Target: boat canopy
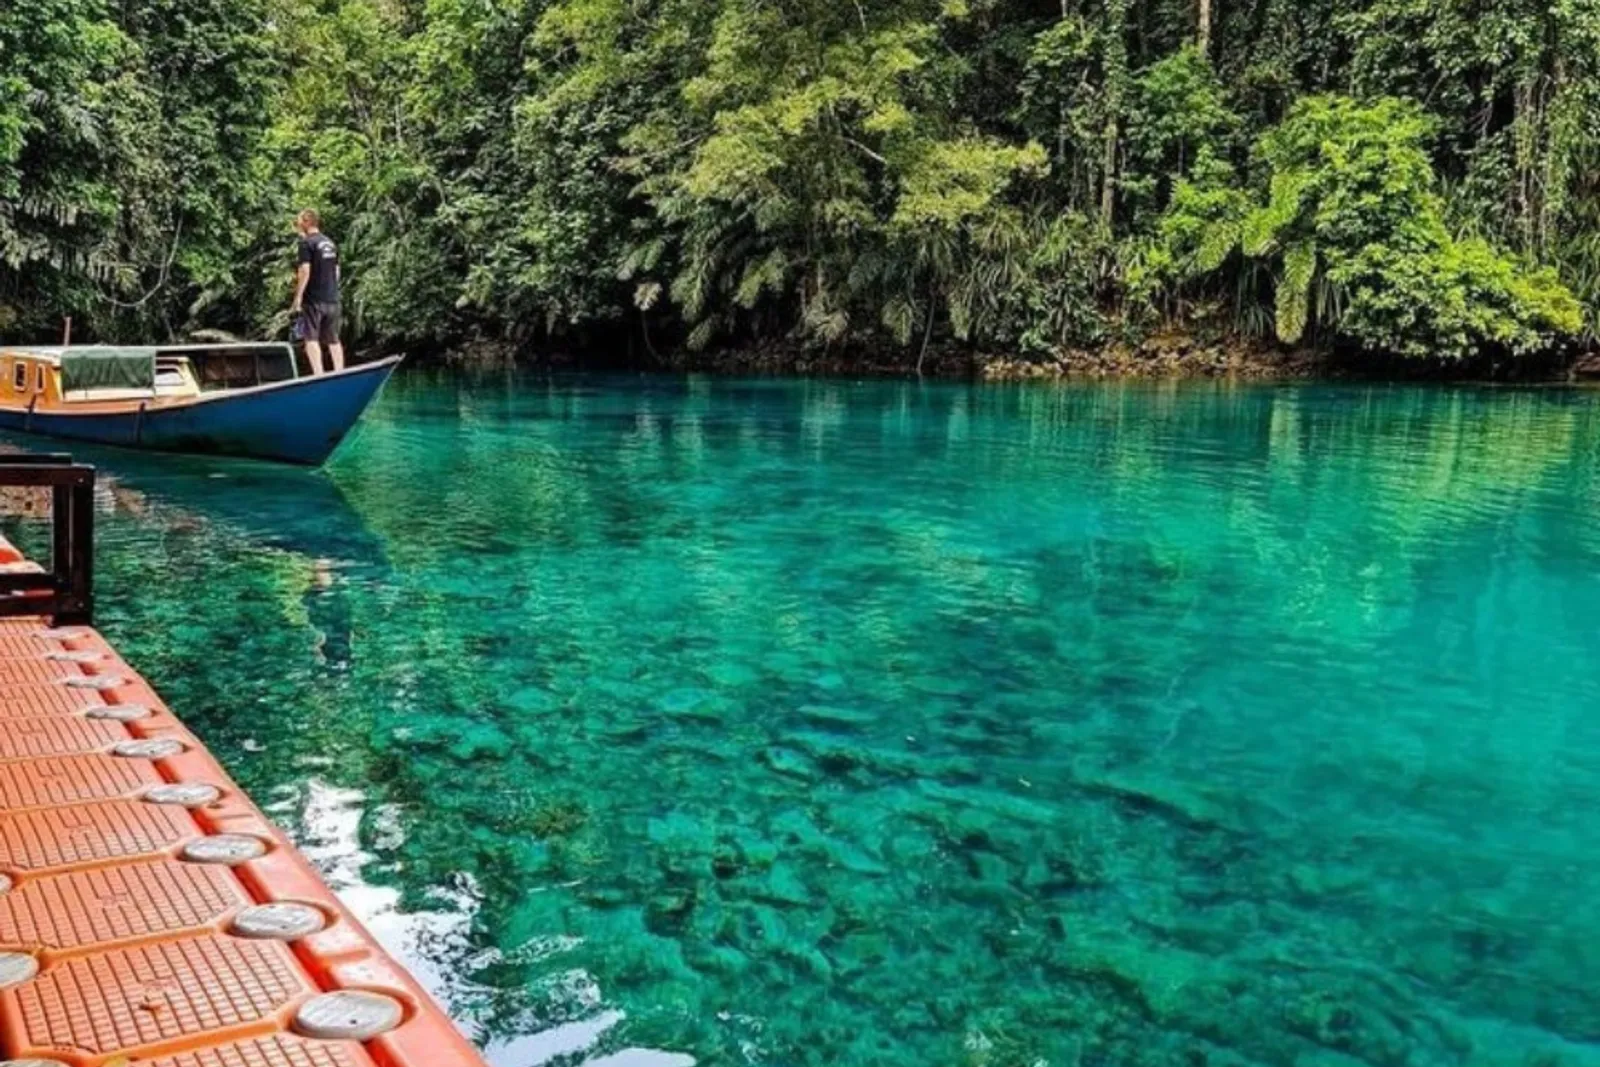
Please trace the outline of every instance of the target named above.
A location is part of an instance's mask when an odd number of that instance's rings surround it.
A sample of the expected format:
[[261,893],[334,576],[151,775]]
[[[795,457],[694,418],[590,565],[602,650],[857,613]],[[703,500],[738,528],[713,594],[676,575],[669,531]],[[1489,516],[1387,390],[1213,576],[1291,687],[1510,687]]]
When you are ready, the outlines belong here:
[[142,348],[83,347],[62,350],[59,355],[62,392],[110,389],[150,389],[154,388],[157,348]]
[[45,361],[61,369],[61,388],[64,394],[106,390],[151,390],[157,384],[163,358],[185,358],[195,367],[196,374],[203,388],[231,388],[296,378],[298,374],[293,348],[285,343],[269,342],[142,346],[0,347],[0,354],[21,355]]

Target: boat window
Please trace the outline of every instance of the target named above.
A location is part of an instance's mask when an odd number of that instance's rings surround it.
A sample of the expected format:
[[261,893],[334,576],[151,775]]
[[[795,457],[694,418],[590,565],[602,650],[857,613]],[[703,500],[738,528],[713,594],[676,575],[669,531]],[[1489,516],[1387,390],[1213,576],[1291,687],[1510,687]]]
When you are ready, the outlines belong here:
[[27,364],[21,360],[14,360],[14,390],[18,392],[25,392],[27,385]]
[[44,393],[46,386],[46,369],[44,364],[40,363],[37,367],[36,386],[36,391],[40,393]]
[[155,371],[154,384],[155,388],[181,389],[186,385],[187,381],[184,371],[188,359],[181,357],[158,355],[155,361]]

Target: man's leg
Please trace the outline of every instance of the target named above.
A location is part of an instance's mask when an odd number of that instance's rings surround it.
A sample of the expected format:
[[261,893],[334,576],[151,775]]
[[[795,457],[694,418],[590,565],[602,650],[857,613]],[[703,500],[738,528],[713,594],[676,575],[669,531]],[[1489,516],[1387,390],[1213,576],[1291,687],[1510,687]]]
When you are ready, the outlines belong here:
[[321,346],[317,341],[307,340],[304,345],[313,376],[320,376],[323,372]]
[[343,348],[340,338],[342,323],[342,306],[335,304],[321,309],[322,334],[321,339],[328,345],[333,371],[343,370],[345,365]]

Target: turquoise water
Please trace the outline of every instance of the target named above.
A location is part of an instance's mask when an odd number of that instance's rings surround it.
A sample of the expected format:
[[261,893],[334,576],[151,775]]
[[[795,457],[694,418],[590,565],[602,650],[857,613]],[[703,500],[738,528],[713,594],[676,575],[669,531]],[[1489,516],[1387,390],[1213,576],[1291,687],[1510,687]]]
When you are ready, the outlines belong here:
[[1600,477],[1600,396],[1580,392],[1348,387],[1147,386],[989,387],[887,383],[403,376],[327,476],[244,464],[95,453],[109,482],[101,531],[103,626],[502,1066],[760,1064],[764,1065],[1514,1067],[1600,1064]]

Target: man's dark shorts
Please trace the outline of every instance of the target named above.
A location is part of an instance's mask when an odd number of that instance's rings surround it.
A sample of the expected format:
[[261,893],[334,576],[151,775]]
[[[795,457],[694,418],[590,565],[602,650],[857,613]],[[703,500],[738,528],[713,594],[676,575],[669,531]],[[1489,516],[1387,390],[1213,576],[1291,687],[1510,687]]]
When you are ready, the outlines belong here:
[[300,324],[300,336],[303,341],[315,341],[327,347],[338,343],[342,317],[341,304],[308,303],[303,307]]

